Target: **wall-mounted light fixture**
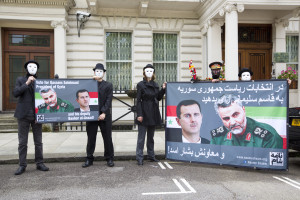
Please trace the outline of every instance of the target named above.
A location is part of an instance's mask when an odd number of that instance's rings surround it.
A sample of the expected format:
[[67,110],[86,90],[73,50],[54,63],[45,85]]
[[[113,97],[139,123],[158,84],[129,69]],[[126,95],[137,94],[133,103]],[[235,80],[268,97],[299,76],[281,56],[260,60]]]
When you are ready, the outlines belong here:
[[89,17],[92,15],[89,13],[81,11],[77,11],[76,15],[77,21],[77,25],[78,37],[80,37],[80,29],[83,29],[84,25],[89,19]]

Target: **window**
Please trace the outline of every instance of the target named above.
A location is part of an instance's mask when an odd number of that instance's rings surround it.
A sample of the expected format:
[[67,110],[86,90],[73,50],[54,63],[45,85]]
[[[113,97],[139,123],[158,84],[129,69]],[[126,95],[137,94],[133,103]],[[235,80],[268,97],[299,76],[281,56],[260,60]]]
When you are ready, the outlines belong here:
[[9,34],[9,45],[12,46],[33,46],[46,47],[50,47],[50,35],[32,35],[14,34]]
[[286,52],[287,52],[289,56],[289,60],[287,64],[287,67],[292,67],[292,69],[297,70],[298,70],[298,43],[298,36],[288,35],[286,37]]
[[106,32],[106,69],[107,67],[106,79],[113,84],[113,88],[114,92],[125,91],[131,89],[132,81],[132,72],[131,74],[132,66],[132,44],[131,33],[125,32]]
[[156,82],[161,86],[165,81],[169,82],[173,82],[177,80],[177,67],[178,63],[177,42],[177,34],[164,34],[157,33],[153,34],[153,63],[155,70],[156,78]]

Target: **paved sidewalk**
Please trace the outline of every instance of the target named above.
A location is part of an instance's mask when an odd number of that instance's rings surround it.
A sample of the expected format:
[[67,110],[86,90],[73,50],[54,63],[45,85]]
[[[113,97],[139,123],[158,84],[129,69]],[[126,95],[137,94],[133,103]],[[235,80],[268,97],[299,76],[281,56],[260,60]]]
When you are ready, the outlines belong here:
[[[43,135],[44,158],[45,162],[79,161],[84,161],[86,148],[87,138],[86,132],[44,132]],[[116,160],[135,159],[135,155],[137,138],[137,131],[129,131],[127,132],[113,132],[112,136],[114,147]],[[17,133],[2,133],[0,136],[0,164],[9,163],[18,163],[18,137]],[[155,143],[155,152],[157,157],[161,159],[165,157],[165,131],[156,131],[154,139]],[[95,154],[96,160],[103,160],[104,149],[102,136],[100,131],[98,131]],[[30,131],[28,141],[28,154],[27,156],[28,162],[34,162],[34,151],[33,136]],[[144,155],[146,155],[146,144],[144,150]]]

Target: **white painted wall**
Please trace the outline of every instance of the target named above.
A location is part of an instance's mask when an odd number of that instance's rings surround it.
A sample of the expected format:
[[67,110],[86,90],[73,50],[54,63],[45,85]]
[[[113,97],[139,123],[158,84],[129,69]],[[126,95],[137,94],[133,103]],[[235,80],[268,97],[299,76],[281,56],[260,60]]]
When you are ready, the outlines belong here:
[[[142,78],[142,71],[144,66],[149,63],[153,63],[152,55],[153,33],[174,33],[178,34],[178,81],[190,81],[190,72],[188,68],[189,62],[192,59],[197,71],[198,76],[202,76],[202,41],[199,24],[198,20],[186,19],[170,19],[148,18],[122,17],[109,17],[92,15],[86,24],[84,29],[80,31],[80,37],[78,37],[77,32],[76,15],[69,15],[68,20],[69,31],[67,33],[67,78],[90,78],[93,74],[92,69],[96,63],[100,62],[105,64],[105,32],[110,31],[116,31],[121,32],[128,31],[132,33],[132,39],[133,43],[132,48],[132,78],[133,88]],[[113,99],[113,120],[128,112],[128,107]],[[133,106],[133,100],[128,98],[126,94],[118,94],[117,96],[129,104]],[[133,120],[133,113],[122,119],[125,120]]]

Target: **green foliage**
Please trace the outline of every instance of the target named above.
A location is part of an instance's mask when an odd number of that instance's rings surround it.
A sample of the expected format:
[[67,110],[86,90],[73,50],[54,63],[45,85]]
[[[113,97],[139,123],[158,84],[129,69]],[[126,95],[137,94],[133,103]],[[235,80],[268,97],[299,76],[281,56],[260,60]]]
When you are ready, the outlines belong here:
[[288,69],[286,70],[282,70],[281,73],[277,78],[280,79],[285,79],[296,80],[298,79],[298,75],[297,71],[292,69],[292,67],[288,67]]
[[42,132],[51,132],[52,131],[51,126],[47,124],[43,124],[42,127]]

